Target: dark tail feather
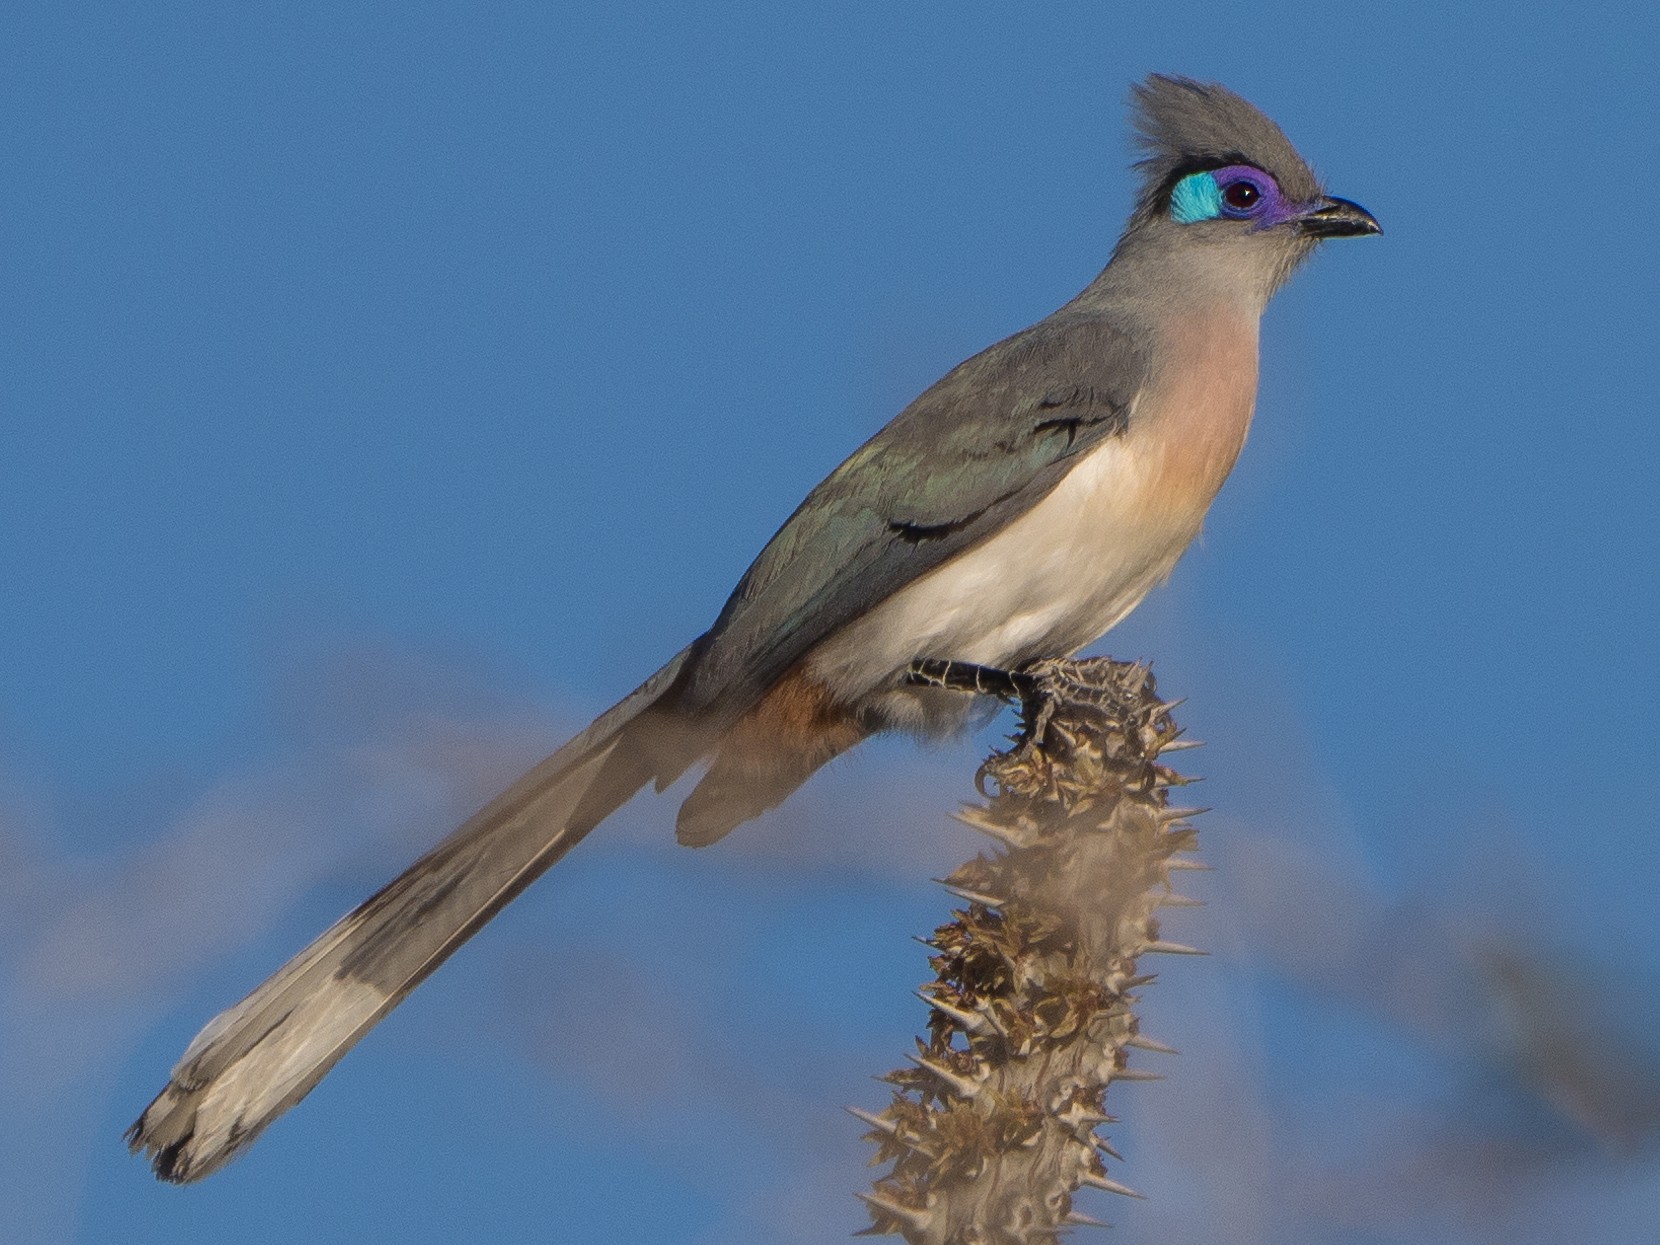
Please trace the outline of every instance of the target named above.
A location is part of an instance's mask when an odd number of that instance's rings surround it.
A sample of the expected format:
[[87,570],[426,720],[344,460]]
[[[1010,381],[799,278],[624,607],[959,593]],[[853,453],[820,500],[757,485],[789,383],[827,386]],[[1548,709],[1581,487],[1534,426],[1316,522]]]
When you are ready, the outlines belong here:
[[246,1148],[271,1121],[306,1095],[348,1050],[458,947],[656,773],[632,753],[637,743],[648,755],[662,736],[661,717],[647,712],[672,685],[688,655],[683,651],[642,686],[504,792],[405,872],[316,939],[241,1002],[212,1020],[188,1047],[167,1085],[127,1133],[130,1148],[148,1153],[160,1178],[185,1183],[215,1171]]

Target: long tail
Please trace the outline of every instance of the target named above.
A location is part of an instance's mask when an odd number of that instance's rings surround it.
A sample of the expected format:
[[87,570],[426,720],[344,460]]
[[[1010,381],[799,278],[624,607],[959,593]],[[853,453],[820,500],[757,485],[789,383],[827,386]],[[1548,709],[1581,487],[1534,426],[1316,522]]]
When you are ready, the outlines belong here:
[[181,1183],[207,1176],[244,1150],[272,1120],[303,1098],[353,1045],[478,929],[660,770],[627,752],[645,749],[643,714],[674,684],[689,649],[503,793],[392,882],[322,934],[238,1004],[211,1020],[185,1051],[168,1084],[127,1133],[130,1149],[149,1153],[158,1177]]

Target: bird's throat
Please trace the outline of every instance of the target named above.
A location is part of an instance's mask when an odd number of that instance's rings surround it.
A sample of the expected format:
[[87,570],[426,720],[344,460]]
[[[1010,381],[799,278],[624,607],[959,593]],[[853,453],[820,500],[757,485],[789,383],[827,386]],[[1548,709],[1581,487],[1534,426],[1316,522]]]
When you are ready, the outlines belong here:
[[1168,329],[1161,365],[1138,405],[1126,438],[1126,449],[1147,465],[1147,507],[1180,524],[1185,517],[1196,529],[1240,454],[1251,424],[1258,382],[1258,318],[1250,309],[1224,304],[1180,319]]

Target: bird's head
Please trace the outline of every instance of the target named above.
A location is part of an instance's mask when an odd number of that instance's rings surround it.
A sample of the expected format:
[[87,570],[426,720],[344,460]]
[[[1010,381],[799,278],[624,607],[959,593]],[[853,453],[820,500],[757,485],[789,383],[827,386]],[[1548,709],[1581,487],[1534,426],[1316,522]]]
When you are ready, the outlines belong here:
[[1242,97],[1220,86],[1172,76],[1154,75],[1133,89],[1139,143],[1147,154],[1138,166],[1145,180],[1130,231],[1181,249],[1201,248],[1240,271],[1256,274],[1271,292],[1322,239],[1382,233],[1374,216],[1353,202],[1327,195],[1311,168],[1272,120]]

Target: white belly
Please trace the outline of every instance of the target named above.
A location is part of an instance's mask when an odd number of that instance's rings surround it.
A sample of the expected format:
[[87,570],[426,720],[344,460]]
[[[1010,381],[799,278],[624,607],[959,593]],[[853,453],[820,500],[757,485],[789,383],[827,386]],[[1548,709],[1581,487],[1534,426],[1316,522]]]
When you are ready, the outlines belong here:
[[892,682],[892,676],[918,657],[946,658],[1005,667],[1038,658],[1071,654],[1105,633],[1167,575],[1200,528],[1205,508],[1152,503],[1148,495],[1162,473],[1148,454],[1131,452],[1129,440],[1114,439],[1098,447],[1033,508],[1002,531],[902,589],[819,647],[809,661],[809,671],[841,698],[855,699]]

